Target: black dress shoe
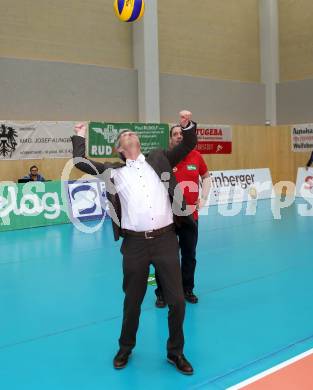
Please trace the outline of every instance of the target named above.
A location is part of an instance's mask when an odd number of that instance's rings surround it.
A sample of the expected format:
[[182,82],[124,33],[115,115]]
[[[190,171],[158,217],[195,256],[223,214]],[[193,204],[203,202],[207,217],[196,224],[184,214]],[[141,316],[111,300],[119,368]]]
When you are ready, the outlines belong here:
[[115,369],[121,369],[125,367],[127,365],[129,356],[132,353],[130,352],[126,352],[119,350],[113,360],[113,365]]
[[157,295],[157,300],[156,298],[155,306],[159,308],[164,308],[166,307],[166,303],[162,295]]
[[168,362],[176,366],[177,370],[186,375],[192,375],[193,373],[193,368],[189,362],[187,360],[183,354],[179,355],[176,355],[168,354],[167,357]]
[[184,291],[185,300],[189,302],[190,303],[194,304],[198,303],[198,297],[194,294],[192,290],[188,290]]

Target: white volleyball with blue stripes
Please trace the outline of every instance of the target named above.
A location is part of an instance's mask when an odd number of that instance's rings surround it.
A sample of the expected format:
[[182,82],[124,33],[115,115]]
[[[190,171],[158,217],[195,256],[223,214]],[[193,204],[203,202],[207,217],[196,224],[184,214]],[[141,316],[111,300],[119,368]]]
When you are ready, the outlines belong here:
[[128,22],[132,22],[137,21],[143,16],[145,7],[144,0],[114,0],[114,6],[115,12],[118,18],[123,21]]

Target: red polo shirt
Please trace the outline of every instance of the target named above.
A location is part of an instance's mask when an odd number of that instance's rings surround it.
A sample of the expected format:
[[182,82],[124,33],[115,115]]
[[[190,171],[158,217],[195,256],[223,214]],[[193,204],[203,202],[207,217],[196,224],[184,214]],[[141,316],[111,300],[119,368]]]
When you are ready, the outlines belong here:
[[[192,150],[177,166],[172,169],[174,173],[177,181],[180,185],[184,195],[187,205],[195,206],[199,197],[199,176],[203,176],[208,170],[205,162],[201,154],[197,150]],[[187,181],[195,183],[194,188],[189,188]],[[198,212],[196,209],[193,214],[196,221],[198,218]]]

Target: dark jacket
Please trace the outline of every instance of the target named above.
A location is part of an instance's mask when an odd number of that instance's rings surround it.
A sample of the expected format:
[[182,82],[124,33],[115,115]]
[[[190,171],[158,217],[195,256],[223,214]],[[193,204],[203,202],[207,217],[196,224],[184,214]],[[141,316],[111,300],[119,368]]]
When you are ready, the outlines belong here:
[[[37,174],[37,180],[35,181],[45,182],[45,178],[39,174]],[[31,174],[24,176],[23,179],[30,179],[28,180],[33,181]]]
[[312,151],[310,158],[307,163],[306,166],[306,167],[310,167],[313,161],[313,153]]
[[[196,127],[196,123],[191,122],[187,128],[183,130],[183,138],[182,142],[171,150],[156,149],[150,152],[146,157],[146,161],[154,170],[160,178],[168,187],[168,192],[173,210],[184,210],[185,206],[185,201],[181,205],[178,199],[174,198],[174,193],[177,183],[172,171],[175,166],[195,147],[197,142]],[[75,166],[82,171],[92,175],[96,175],[100,179],[104,180],[107,192],[107,196],[109,203],[110,215],[112,219],[114,237],[116,241],[123,235],[121,229],[121,208],[119,196],[116,192],[113,181],[111,178],[111,169],[116,169],[125,166],[125,163],[112,163],[108,162],[102,163],[85,158],[85,141],[84,137],[72,136],[73,150],[73,157],[79,157],[84,159],[84,161],[74,162]],[[183,223],[194,223],[192,216],[177,216],[174,211],[174,222],[178,227]],[[176,194],[180,192],[178,187],[175,192]]]

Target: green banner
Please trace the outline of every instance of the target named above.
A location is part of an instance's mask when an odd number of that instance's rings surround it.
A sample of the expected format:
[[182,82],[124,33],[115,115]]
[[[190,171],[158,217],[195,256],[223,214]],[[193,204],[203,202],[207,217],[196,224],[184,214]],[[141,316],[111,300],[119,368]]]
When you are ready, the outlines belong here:
[[157,286],[155,275],[156,274],[149,274],[148,281],[148,285],[155,286]]
[[61,193],[63,184],[59,181],[51,182],[31,182],[23,184],[18,184],[11,182],[0,182],[0,231],[12,230],[57,224],[70,223],[67,213],[67,204],[63,205]]
[[119,133],[123,130],[129,129],[129,130],[134,131],[138,134],[141,144],[141,149],[143,154],[149,153],[151,150],[159,148],[166,149],[168,148],[169,138],[169,124],[138,123],[113,123],[91,122],[89,124],[89,137],[88,146],[89,156],[95,158],[101,158],[105,157],[108,158],[117,157],[114,147],[116,141]]

